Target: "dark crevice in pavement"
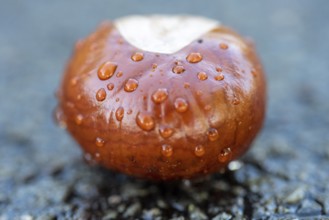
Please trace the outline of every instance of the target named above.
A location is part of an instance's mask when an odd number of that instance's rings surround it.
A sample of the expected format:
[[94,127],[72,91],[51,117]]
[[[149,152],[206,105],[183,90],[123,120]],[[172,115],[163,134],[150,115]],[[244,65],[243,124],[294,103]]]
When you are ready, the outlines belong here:
[[323,215],[327,214],[325,212],[325,204],[321,201],[318,199],[314,199],[314,200],[321,208],[321,215],[325,216]]

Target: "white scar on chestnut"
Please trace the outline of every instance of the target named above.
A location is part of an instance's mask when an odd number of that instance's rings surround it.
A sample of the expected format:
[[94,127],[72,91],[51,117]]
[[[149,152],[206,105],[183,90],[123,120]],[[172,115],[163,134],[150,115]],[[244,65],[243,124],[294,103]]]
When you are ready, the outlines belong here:
[[192,42],[208,32],[216,28],[220,25],[218,21],[202,17],[182,15],[151,15],[149,16],[133,15],[117,19],[114,23],[116,27],[124,38],[132,45],[137,48],[146,51],[167,54],[172,54],[187,46]]

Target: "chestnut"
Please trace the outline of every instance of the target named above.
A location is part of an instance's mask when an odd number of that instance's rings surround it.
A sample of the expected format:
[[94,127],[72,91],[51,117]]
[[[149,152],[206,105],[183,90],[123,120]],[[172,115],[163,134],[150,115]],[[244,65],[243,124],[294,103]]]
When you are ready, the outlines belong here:
[[152,15],[150,16],[128,16],[112,22],[104,22],[91,36],[77,42],[74,53],[69,61],[58,92],[58,106],[57,115],[61,124],[66,126],[70,133],[88,155],[99,164],[107,168],[139,177],[160,180],[190,178],[216,172],[245,153],[260,129],[264,118],[266,101],[266,86],[264,74],[253,45],[232,30],[211,19],[193,16]]

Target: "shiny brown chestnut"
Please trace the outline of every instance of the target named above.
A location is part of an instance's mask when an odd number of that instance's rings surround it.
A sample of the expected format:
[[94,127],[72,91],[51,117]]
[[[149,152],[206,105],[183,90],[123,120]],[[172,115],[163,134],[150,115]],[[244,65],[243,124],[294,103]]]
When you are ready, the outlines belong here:
[[75,50],[68,64],[58,93],[59,103],[57,113],[60,123],[65,126],[86,153],[102,166],[134,176],[159,180],[190,178],[215,172],[226,167],[228,163],[244,154],[261,128],[265,113],[266,89],[263,71],[252,44],[228,28],[215,21],[200,17],[151,15],[153,16],[131,16],[102,24],[95,32],[85,39],[77,42]]

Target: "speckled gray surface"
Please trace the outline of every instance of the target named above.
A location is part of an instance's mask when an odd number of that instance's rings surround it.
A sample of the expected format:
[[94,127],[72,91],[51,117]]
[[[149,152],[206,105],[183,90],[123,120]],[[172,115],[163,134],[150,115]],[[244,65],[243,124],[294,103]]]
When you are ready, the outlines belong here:
[[[67,1],[0,1],[0,219],[38,219],[42,220],[59,219],[246,219],[329,219],[329,73],[329,12],[329,1],[324,0],[310,1],[305,0],[277,1],[199,1],[183,0],[179,1],[151,0],[89,1],[85,0]],[[54,93],[58,85],[63,68],[75,41],[91,32],[103,20],[134,13],[196,13],[217,19],[237,30],[242,34],[253,38],[267,71],[269,97],[268,112],[264,128],[251,150],[241,161],[231,164],[231,170],[225,174],[218,174],[200,180],[165,183],[155,183],[139,180],[86,165],[81,158],[81,151],[65,132],[55,125],[52,118],[52,112],[56,104]]]

